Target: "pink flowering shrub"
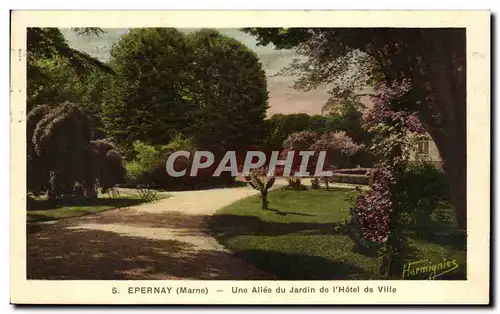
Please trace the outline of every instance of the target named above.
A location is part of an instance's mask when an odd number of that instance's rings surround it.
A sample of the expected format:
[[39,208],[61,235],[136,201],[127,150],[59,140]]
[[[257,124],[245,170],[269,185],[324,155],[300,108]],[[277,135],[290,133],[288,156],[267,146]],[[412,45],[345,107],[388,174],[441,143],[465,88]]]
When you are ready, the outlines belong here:
[[327,151],[327,156],[326,160],[328,164],[327,167],[341,168],[350,167],[350,158],[364,147],[355,143],[352,140],[343,130],[339,132],[326,133],[320,136],[309,148],[310,150],[318,152],[323,151]]
[[283,144],[283,149],[286,151],[293,151],[308,150],[311,145],[316,141],[319,135],[315,132],[311,131],[299,131],[301,132],[296,132],[289,135]]
[[391,87],[381,83],[376,85],[374,89],[375,93],[370,97],[373,103],[373,107],[364,114],[363,118],[365,125],[369,127],[379,124],[388,125],[399,125],[403,128],[405,132],[424,133],[425,131],[416,111],[408,110],[401,110],[401,107],[405,107],[406,104],[412,102],[411,95],[412,95],[410,87],[406,81],[397,85],[395,82]]
[[332,167],[336,168],[349,166],[349,158],[361,150],[364,147],[355,143],[352,140],[344,131],[319,134],[315,132],[307,131],[303,131],[290,134],[283,145],[283,150],[281,154],[281,158],[286,158],[288,152],[293,151],[295,152],[294,156],[293,171],[298,171],[302,159],[299,155],[299,151],[316,151],[315,155],[310,158],[308,170],[310,173],[314,172],[320,152],[324,150],[327,154],[323,171]]
[[351,210],[351,214],[354,222],[359,229],[363,237],[366,241],[381,245],[387,242],[390,231],[390,216],[393,206],[391,194],[391,187],[395,182],[395,178],[390,170],[386,168],[380,168],[372,171],[370,181],[371,190],[367,193],[358,196],[356,200],[355,205]]
[[369,191],[357,197],[355,204],[351,211],[351,223],[355,225],[354,240],[362,247],[377,247],[382,255],[383,265],[380,270],[385,276],[390,275],[393,262],[398,256],[406,242],[403,236],[400,220],[402,207],[400,193],[402,180],[412,147],[417,135],[425,133],[424,128],[415,112],[411,110],[413,105],[412,92],[408,83],[403,81],[398,85],[389,86],[382,84],[375,86],[375,94],[372,98],[374,105],[372,109],[366,113],[363,119],[365,123],[364,127],[374,133],[374,140],[370,149],[378,160],[378,168],[371,172],[370,187]]

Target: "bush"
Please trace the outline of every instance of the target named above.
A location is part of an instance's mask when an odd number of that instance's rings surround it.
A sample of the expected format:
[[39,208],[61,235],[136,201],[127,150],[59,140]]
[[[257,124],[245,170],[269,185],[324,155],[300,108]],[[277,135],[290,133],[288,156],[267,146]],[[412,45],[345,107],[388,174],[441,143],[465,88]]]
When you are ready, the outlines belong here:
[[296,177],[291,177],[286,180],[288,180],[288,184],[287,188],[295,190],[306,190],[306,188],[302,183],[300,178]]
[[135,141],[133,144],[133,152],[135,156],[134,159],[126,164],[127,172],[126,179],[125,181],[127,186],[136,186],[140,184],[148,184],[155,185],[153,181],[153,173],[158,166],[161,161],[160,158],[160,152],[153,146],[144,143],[140,141]]
[[220,159],[216,156],[214,166],[199,170],[196,177],[189,176],[189,171],[191,167],[192,159],[180,157],[175,160],[174,167],[178,172],[187,168],[186,175],[179,177],[173,177],[168,174],[166,170],[166,162],[168,158],[173,152],[182,150],[192,152],[196,149],[190,137],[189,139],[177,134],[169,144],[161,146],[152,146],[138,141],[134,142],[134,156],[133,160],[127,163],[127,173],[126,182],[127,186],[136,186],[139,184],[146,184],[152,187],[174,190],[181,190],[200,189],[209,187],[220,186],[234,183],[234,177],[233,179],[227,171],[218,177],[213,177],[212,175]]
[[391,213],[393,206],[391,191],[395,183],[395,177],[389,168],[380,168],[373,171],[370,176],[370,183],[371,189],[357,197],[354,206],[350,209],[351,215],[351,224],[352,238],[360,248],[365,248],[370,250],[378,248],[388,242],[390,232],[392,232],[390,223]]
[[146,174],[148,173],[140,163],[136,161],[131,161],[126,163],[127,174],[126,175],[125,182],[125,186],[135,187],[139,184],[141,184],[145,183],[146,179]]
[[437,207],[439,202],[448,200],[448,186],[445,173],[432,164],[423,162],[408,166],[400,180],[399,201],[402,207],[402,211],[409,216],[409,222],[417,225],[422,228],[430,221],[433,213]]

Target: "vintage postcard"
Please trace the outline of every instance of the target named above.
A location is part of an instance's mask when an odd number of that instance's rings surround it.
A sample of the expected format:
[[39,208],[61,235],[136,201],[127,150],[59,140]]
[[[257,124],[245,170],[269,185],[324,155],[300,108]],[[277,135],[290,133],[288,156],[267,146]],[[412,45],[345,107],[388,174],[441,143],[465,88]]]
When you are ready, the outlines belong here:
[[488,304],[490,300],[490,11],[13,11],[11,17],[11,303],[18,304]]

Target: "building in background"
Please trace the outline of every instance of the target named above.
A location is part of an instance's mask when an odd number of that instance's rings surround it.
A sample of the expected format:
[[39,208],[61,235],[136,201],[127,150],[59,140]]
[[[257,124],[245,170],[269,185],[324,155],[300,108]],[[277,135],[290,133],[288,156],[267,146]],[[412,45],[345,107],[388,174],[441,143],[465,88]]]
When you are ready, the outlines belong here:
[[437,147],[433,140],[423,140],[417,142],[410,156],[410,161],[425,161],[431,163],[438,168],[442,168],[442,160]]

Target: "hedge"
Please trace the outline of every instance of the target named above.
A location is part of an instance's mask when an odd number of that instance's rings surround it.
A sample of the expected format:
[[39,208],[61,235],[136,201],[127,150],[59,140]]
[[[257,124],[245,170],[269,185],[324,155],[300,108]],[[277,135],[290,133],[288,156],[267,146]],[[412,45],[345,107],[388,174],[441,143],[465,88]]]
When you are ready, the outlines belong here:
[[336,183],[358,184],[359,185],[368,185],[369,183],[369,177],[368,175],[358,174],[352,174],[334,173],[333,176],[329,177],[329,182]]
[[350,169],[338,169],[334,170],[334,173],[343,174],[365,175],[366,175],[370,174],[368,173],[374,168],[352,168]]

